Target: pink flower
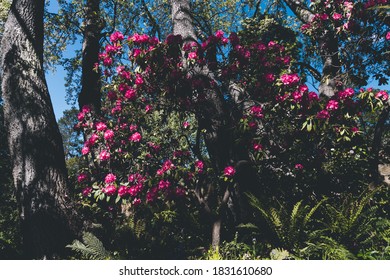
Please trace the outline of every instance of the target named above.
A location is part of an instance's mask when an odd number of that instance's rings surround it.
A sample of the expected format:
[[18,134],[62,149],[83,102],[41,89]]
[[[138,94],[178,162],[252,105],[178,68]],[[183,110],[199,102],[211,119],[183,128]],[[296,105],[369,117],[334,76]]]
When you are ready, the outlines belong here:
[[338,96],[340,100],[344,100],[353,96],[354,94],[354,89],[350,88],[345,89],[344,91],[340,91],[338,94]]
[[85,117],[85,114],[83,112],[79,112],[77,116],[77,118],[79,121],[83,121]]
[[137,206],[141,204],[141,199],[137,198],[135,198],[132,203],[134,206]]
[[110,57],[105,57],[103,61],[103,65],[106,66],[111,66],[113,62],[113,59]]
[[262,118],[264,115],[262,113],[262,107],[260,106],[252,106],[250,110],[250,113],[254,116],[258,118]]
[[86,155],[90,152],[90,148],[86,146],[84,146],[81,150],[82,155]]
[[321,14],[320,13],[319,18],[323,21],[329,19],[329,16],[325,13]]
[[248,123],[249,128],[254,129],[258,128],[257,127],[257,122],[253,121]]
[[131,51],[133,52],[131,53],[134,58],[136,58],[143,52],[139,49],[135,48]]
[[162,170],[165,172],[166,171],[174,168],[174,165],[171,160],[170,161],[169,159],[165,161],[162,166]]
[[276,42],[272,41],[271,40],[268,44],[269,49],[270,48],[274,47],[278,45]]
[[295,164],[295,169],[301,171],[299,170],[303,170],[304,166],[302,164],[298,163],[299,164]]
[[304,24],[301,26],[301,30],[304,31],[310,28],[312,26],[309,24]]
[[89,146],[93,146],[99,138],[99,136],[97,134],[93,133],[89,139],[87,141],[87,145]]
[[123,34],[121,32],[118,31],[114,32],[114,33],[110,35],[110,41],[114,43],[118,41],[122,41],[124,38]]
[[375,96],[375,98],[379,99],[383,101],[387,101],[388,99],[388,93],[386,91],[382,90],[383,91],[379,91]]
[[88,181],[89,177],[86,173],[82,173],[80,174],[79,174],[77,179],[78,181],[78,183],[80,183]]
[[118,190],[118,195],[123,198],[124,197],[128,196],[129,195],[128,188],[128,187],[121,185]]
[[140,85],[144,84],[144,81],[141,75],[139,74],[136,75],[135,83],[136,85]]
[[195,168],[198,173],[199,174],[203,173],[204,163],[202,161],[198,160],[195,162]]
[[88,188],[84,188],[82,191],[82,195],[85,197],[90,196],[88,195],[92,192],[92,188],[90,187],[86,187]]
[[156,45],[160,42],[158,38],[156,37],[153,37],[149,38],[149,44],[154,45]]
[[129,127],[130,131],[132,132],[136,130],[137,130],[138,126],[133,124],[132,123]]
[[167,180],[161,180],[158,184],[158,189],[160,190],[164,190],[168,188],[170,188],[168,187],[172,184]]
[[137,132],[136,132],[130,136],[129,140],[133,142],[140,142],[142,138],[141,134]]
[[118,52],[121,48],[120,46],[106,45],[105,49],[107,54]]
[[253,145],[253,149],[256,151],[260,151],[263,150],[263,146],[262,145],[258,143],[254,143]]
[[281,80],[284,85],[292,85],[297,84],[300,80],[299,76],[296,74],[284,74],[281,76]]
[[106,195],[111,196],[115,194],[117,189],[116,188],[114,185],[109,185],[103,189],[103,191]]
[[129,188],[128,189],[127,191],[129,195],[133,197],[138,196],[136,195],[140,192],[140,188],[137,187],[137,186],[133,186]]
[[204,167],[204,163],[202,161],[198,160],[195,162],[195,167],[199,169],[203,169]]
[[105,179],[105,183],[109,184],[115,182],[116,180],[116,176],[114,174],[110,173],[106,175]]
[[299,85],[298,89],[300,93],[303,93],[308,92],[308,86],[304,84],[303,85]]
[[317,113],[317,118],[320,119],[326,119],[330,118],[330,115],[328,111],[327,110],[323,110]]
[[319,96],[314,92],[309,92],[308,97],[309,97],[309,101],[317,101],[319,100]]
[[190,125],[190,123],[186,121],[184,122],[183,122],[182,126],[184,127],[182,128],[186,128],[185,129],[189,127]]
[[386,37],[385,35],[386,40],[390,40],[390,31],[388,33],[387,31]]
[[326,109],[329,110],[337,110],[338,108],[338,102],[335,100],[329,100],[328,104],[326,105]]
[[105,131],[107,128],[106,124],[102,122],[100,122],[96,124],[96,127],[97,131]]
[[104,150],[102,151],[101,151],[99,155],[99,159],[102,161],[106,161],[110,159],[110,153],[108,151]]
[[351,130],[351,132],[355,133],[359,132],[359,131],[358,127],[352,127]]
[[275,79],[275,75],[271,73],[267,73],[265,76],[265,80],[269,83],[272,83]]
[[235,171],[234,167],[230,166],[229,166],[225,168],[224,171],[224,175],[227,177],[233,177],[236,171]]
[[145,113],[149,113],[152,109],[152,106],[148,104],[148,105],[145,106]]
[[104,134],[104,139],[108,141],[112,140],[114,136],[114,132],[111,130],[107,130]]
[[197,57],[198,57],[196,52],[190,52],[188,55],[188,59],[193,60],[197,59]]
[[347,10],[351,11],[353,8],[353,4],[354,6],[353,2],[345,1],[344,3],[344,7],[345,6]]
[[333,19],[336,20],[340,20],[342,17],[342,15],[338,13],[334,13],[332,16]]
[[224,37],[224,32],[221,30],[217,30],[215,34],[215,38],[216,36],[219,40],[220,39]]
[[125,94],[125,97],[130,100],[134,100],[136,97],[136,90],[132,88],[128,90],[127,90]]
[[297,91],[294,91],[292,94],[292,96],[295,102],[300,102],[302,98],[302,93]]

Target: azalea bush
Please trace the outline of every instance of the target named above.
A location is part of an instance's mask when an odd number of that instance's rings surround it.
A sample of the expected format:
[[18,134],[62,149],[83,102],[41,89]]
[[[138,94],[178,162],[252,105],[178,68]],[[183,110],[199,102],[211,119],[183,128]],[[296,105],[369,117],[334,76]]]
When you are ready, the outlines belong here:
[[[101,72],[104,85],[102,113],[98,115],[87,105],[79,112],[77,128],[87,136],[81,153],[90,164],[80,172],[77,179],[84,200],[116,215],[129,211],[135,213],[159,213],[168,209],[174,211],[200,211],[205,197],[215,189],[213,209],[208,210],[218,212],[226,196],[249,191],[240,189],[240,156],[250,163],[251,169],[255,174],[255,189],[248,189],[262,197],[295,197],[299,199],[315,194],[319,195],[348,190],[357,191],[358,187],[364,187],[358,180],[367,180],[367,174],[361,173],[368,164],[369,147],[364,129],[366,112],[380,112],[387,104],[388,92],[371,89],[342,88],[332,99],[321,98],[305,84],[292,63],[294,59],[290,47],[269,39],[243,40],[233,32],[227,37],[223,31],[218,31],[204,41],[185,41],[178,35],[169,35],[165,41],[146,35],[136,34],[126,37],[119,32],[112,33],[110,41],[100,55],[100,63],[96,65],[96,70]],[[218,161],[205,136],[210,128],[202,125],[210,94],[216,94],[229,114],[224,127],[228,133],[225,141],[228,158]],[[214,162],[225,162],[222,167]]]

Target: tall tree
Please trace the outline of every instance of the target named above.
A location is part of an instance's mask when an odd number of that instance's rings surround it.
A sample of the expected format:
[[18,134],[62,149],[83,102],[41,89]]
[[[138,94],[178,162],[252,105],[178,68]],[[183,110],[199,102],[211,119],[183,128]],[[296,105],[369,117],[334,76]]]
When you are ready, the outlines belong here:
[[94,66],[98,61],[100,46],[99,41],[101,37],[102,25],[102,21],[100,17],[100,0],[87,0],[84,8],[85,12],[85,22],[82,52],[82,65],[81,88],[78,98],[79,106],[81,108],[85,105],[92,105],[96,112],[100,112],[100,92],[99,73],[94,68]]
[[44,0],[14,0],[7,20],[1,45],[2,87],[2,93],[4,101],[4,115],[5,123],[8,128],[8,140],[12,165],[13,180],[16,190],[20,213],[25,257],[30,258],[53,258],[62,253],[67,242],[72,238],[70,220],[70,211],[67,193],[67,178],[62,141],[55,118],[43,70],[43,24]]

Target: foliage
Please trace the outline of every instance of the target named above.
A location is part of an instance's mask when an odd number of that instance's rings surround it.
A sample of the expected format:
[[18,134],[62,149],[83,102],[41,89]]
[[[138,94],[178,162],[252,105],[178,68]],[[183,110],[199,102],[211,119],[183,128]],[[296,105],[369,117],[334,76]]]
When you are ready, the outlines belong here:
[[318,209],[327,199],[322,199],[313,206],[303,204],[303,200],[294,204],[291,210],[287,210],[285,204],[280,204],[278,209],[273,207],[265,208],[257,198],[254,195],[248,194],[250,204],[261,214],[262,218],[266,221],[268,226],[277,238],[275,245],[286,249],[296,255],[299,255],[299,251],[300,249],[308,238],[308,234],[310,227],[310,223],[313,223],[313,216]]
[[83,242],[76,240],[75,239],[71,245],[67,245],[66,247],[69,248],[78,253],[81,254],[82,258],[92,260],[107,260],[112,259],[112,257],[110,253],[104,248],[103,244],[96,236],[91,233],[87,232],[83,232],[83,238],[82,236]]
[[343,73],[339,80],[345,85],[366,86],[370,78],[376,79],[380,85],[388,84],[388,78],[390,74],[389,59],[389,41],[387,37],[389,18],[386,9],[386,5],[389,1],[356,1],[352,2],[344,1],[315,1],[309,6],[312,13],[310,21],[303,24],[301,28],[303,33],[311,38],[312,42],[308,48],[315,47],[314,52],[320,53],[320,49],[315,42],[320,42],[321,38],[328,36],[334,36],[333,40],[338,42],[339,53],[340,69]]
[[15,259],[19,257],[19,251],[21,248],[19,221],[19,214],[17,210],[16,196],[12,181],[12,172],[9,164],[10,160],[7,141],[6,132],[3,121],[3,106],[0,104],[0,179],[0,201],[2,202],[0,205],[0,259]]
[[200,259],[213,260],[255,260],[261,258],[257,255],[258,251],[258,247],[256,243],[256,239],[254,238],[251,245],[238,241],[238,231],[233,240],[229,242],[225,241],[219,247],[215,248],[210,248]]
[[[291,211],[286,211],[285,203],[280,204],[279,209],[273,208],[264,208],[256,197],[249,195],[250,201],[254,208],[260,215],[261,219],[257,221],[257,226],[252,225],[248,228],[262,234],[262,238],[268,240],[271,248],[283,248],[287,249],[282,255],[288,258],[309,259],[389,259],[389,219],[378,216],[378,206],[372,199],[379,189],[362,193],[358,198],[352,195],[344,197],[335,197],[321,200],[312,206],[308,205],[303,206],[301,201],[294,204]],[[263,218],[271,232],[264,230]],[[271,251],[271,259],[275,252]]]
[[11,3],[11,1],[9,0],[0,0],[0,41],[1,41],[3,30],[4,32],[4,25],[7,18]]
[[82,136],[79,132],[75,131],[74,126],[78,123],[77,116],[78,110],[75,108],[71,108],[73,109],[63,111],[63,116],[58,120],[58,124],[60,132],[62,136],[65,156],[67,159],[81,155],[80,152],[83,142]]
[[[83,239],[68,246],[80,257],[85,259],[140,258],[168,259],[187,258],[218,259],[389,259],[389,248],[388,191],[367,192],[371,178],[369,173],[373,138],[378,119],[389,107],[388,91],[358,88],[374,77],[382,84],[386,84],[389,74],[388,13],[381,4],[372,6],[373,1],[312,1],[308,9],[310,21],[301,25],[301,29],[288,28],[292,19],[281,20],[286,16],[286,1],[192,1],[192,16],[199,39],[191,43],[176,35],[171,35],[170,3],[166,0],[154,1],[120,1],[102,0],[99,5],[102,31],[100,61],[95,68],[102,76],[102,113],[98,116],[88,105],[78,112],[74,109],[66,112],[58,124],[63,136],[70,182],[79,194],[80,202],[78,206],[92,233],[84,233]],[[62,63],[68,72],[67,85],[70,100],[74,101],[80,86],[82,54],[78,49],[73,57],[63,57],[65,48],[83,39],[87,15],[84,2],[61,0],[58,13],[46,13],[46,66]],[[17,251],[19,245],[15,199],[12,190],[5,149],[1,145],[0,172],[1,201],[0,232],[1,243]],[[323,83],[327,78],[316,63],[323,54],[324,41],[330,38],[338,45],[339,74],[336,94],[329,98],[318,96],[305,81],[311,75]],[[216,216],[223,220],[221,245],[212,248],[209,231]],[[221,138],[214,144],[210,139],[213,134]],[[383,143],[387,143],[389,138],[385,130]],[[222,29],[232,32],[228,37]],[[253,194],[243,196],[247,190]]]
[[[321,99],[304,84],[292,64],[298,48],[292,31],[288,40],[279,42],[270,40],[270,34],[262,31],[252,33],[249,22],[238,37],[234,32],[227,38],[221,29],[202,42],[184,42],[179,35],[169,35],[163,43],[159,38],[136,34],[126,37],[120,32],[113,33],[100,56],[101,62],[99,66],[104,81],[103,115],[95,116],[89,107],[84,107],[79,114],[77,127],[89,136],[81,150],[84,157],[95,163],[80,173],[78,180],[84,195],[93,203],[112,206],[119,214],[120,204],[131,204],[135,209],[144,207],[153,209],[155,204],[162,213],[172,205],[185,204],[191,208],[191,203],[197,199],[200,203],[211,189],[216,189],[217,198],[210,210],[215,212],[223,204],[222,195],[224,191],[240,184],[236,172],[241,157],[249,158],[263,185],[263,193],[274,195],[278,192],[282,199],[291,198],[299,200],[313,193],[318,196],[347,190],[357,193],[364,184],[364,170],[369,150],[366,140],[361,134],[361,115],[365,112],[379,112],[387,106],[388,93],[384,91],[344,88],[329,100]],[[283,247],[298,254],[307,223],[319,205],[312,209],[299,202],[292,207],[290,223],[282,227],[286,214],[282,217],[275,209],[261,212],[278,235]],[[222,105],[229,113],[223,116],[228,133],[224,143],[226,155],[230,156],[220,166],[220,157],[206,141],[209,128],[205,123],[210,105],[207,100],[212,91],[223,96]],[[275,26],[274,31],[279,30],[278,23],[266,17],[258,26]],[[216,71],[217,75],[204,75],[203,71]],[[329,182],[330,186],[323,188],[321,182]],[[230,90],[233,83],[236,88],[236,92]],[[217,55],[216,49],[223,50]]]

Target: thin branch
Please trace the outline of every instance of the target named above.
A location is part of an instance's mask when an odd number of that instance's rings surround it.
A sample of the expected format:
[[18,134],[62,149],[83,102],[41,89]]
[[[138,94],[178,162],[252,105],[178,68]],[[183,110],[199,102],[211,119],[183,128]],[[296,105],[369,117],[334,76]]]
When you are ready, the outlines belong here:
[[153,28],[152,29],[152,33],[157,33],[158,38],[161,40],[162,36],[161,35],[161,31],[160,27],[155,19],[149,10],[144,0],[141,0],[142,4],[142,5],[147,16]]

